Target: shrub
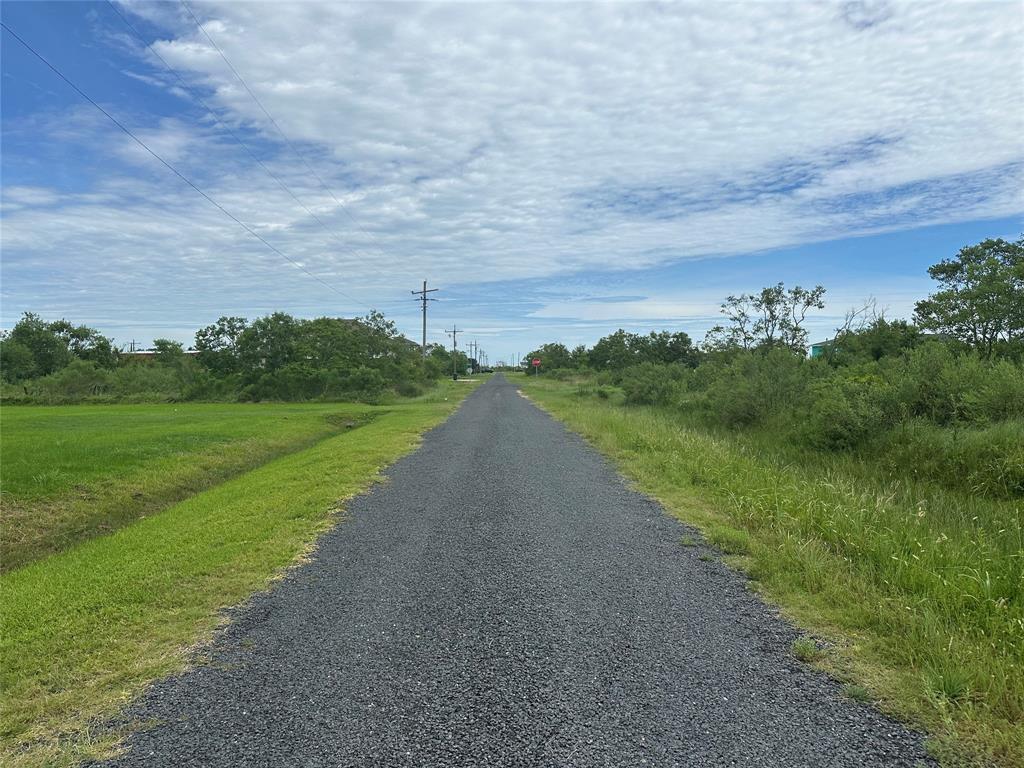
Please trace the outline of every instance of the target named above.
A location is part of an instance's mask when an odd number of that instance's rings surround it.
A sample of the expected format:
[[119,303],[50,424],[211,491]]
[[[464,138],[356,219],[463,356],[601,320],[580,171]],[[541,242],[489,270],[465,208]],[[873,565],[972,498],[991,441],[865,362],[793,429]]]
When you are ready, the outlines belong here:
[[424,394],[426,390],[424,386],[413,381],[402,380],[395,385],[395,390],[398,395],[411,398],[420,396]]
[[891,398],[884,382],[877,376],[868,375],[855,377],[837,376],[812,384],[808,392],[810,403],[799,429],[804,441],[815,447],[830,450],[843,450],[857,447],[888,429],[891,423],[886,406],[891,407]]
[[625,403],[633,405],[669,405],[676,401],[684,387],[682,383],[687,369],[675,364],[661,364],[648,362],[631,367],[624,372],[621,385],[625,396]]
[[981,381],[961,395],[961,411],[966,420],[974,423],[997,422],[1016,417],[1024,416],[1024,368],[1006,361],[985,365],[985,371]]
[[369,403],[378,402],[387,387],[384,377],[378,370],[364,366],[359,366],[347,372],[342,376],[340,384],[342,391],[348,396],[360,401]]
[[59,371],[38,380],[37,385],[39,393],[45,401],[56,403],[77,401],[111,394],[113,379],[109,371],[99,367],[95,362],[75,359]]
[[886,470],[894,476],[936,482],[945,487],[983,496],[999,498],[1024,498],[1024,420],[1012,420],[981,428],[960,428],[940,427],[921,419],[915,419],[891,431],[879,446],[879,459]]
[[113,392],[119,396],[136,398],[149,395],[154,399],[178,399],[183,397],[181,376],[176,368],[155,364],[133,363],[121,367],[113,372]]
[[730,427],[749,427],[763,424],[773,417],[790,413],[805,402],[806,392],[811,382],[827,374],[827,366],[810,361],[783,349],[773,349],[766,354],[758,351],[746,352],[737,356],[720,370],[708,386],[702,403],[712,419]]

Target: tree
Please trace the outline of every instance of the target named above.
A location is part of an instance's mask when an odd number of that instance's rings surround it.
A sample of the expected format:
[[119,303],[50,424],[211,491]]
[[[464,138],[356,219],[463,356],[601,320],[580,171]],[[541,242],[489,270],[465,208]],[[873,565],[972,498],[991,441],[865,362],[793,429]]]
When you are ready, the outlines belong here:
[[929,275],[941,285],[940,290],[915,305],[915,319],[922,328],[946,334],[970,345],[985,357],[990,357],[1001,347],[1018,353],[1024,338],[1024,237],[1014,242],[991,238],[975,245],[962,248],[954,258],[941,261],[928,269]]
[[63,319],[49,324],[49,328],[62,340],[73,357],[94,362],[100,367],[111,369],[117,366],[119,358],[119,351],[115,348],[112,340],[102,335],[96,330],[83,325],[76,326]]
[[634,355],[630,348],[632,335],[619,328],[616,332],[600,339],[591,350],[589,356],[591,366],[597,370],[623,370],[634,363]]
[[31,350],[23,344],[9,338],[2,338],[0,342],[0,374],[6,382],[14,382],[33,377],[36,371],[36,365]]
[[788,290],[780,281],[777,285],[765,287],[757,294],[730,295],[721,306],[721,312],[729,320],[728,324],[715,326],[707,334],[704,345],[707,349],[718,350],[784,347],[794,352],[804,353],[807,345],[807,333],[803,326],[809,312],[813,309],[823,309],[825,289],[819,285],[809,290],[796,286]]
[[296,349],[296,327],[299,321],[284,312],[277,312],[271,315],[257,319],[240,334],[237,344],[239,360],[243,374],[250,379],[258,378],[263,372],[273,372],[294,360]]
[[573,348],[573,349],[570,353],[570,358],[571,366],[577,368],[577,369],[586,367],[588,365],[589,355],[587,348],[585,345],[580,344]]
[[65,366],[73,359],[67,343],[53,328],[52,324],[45,322],[37,314],[26,312],[9,334],[9,340],[22,345],[30,351],[34,362],[34,375],[43,376],[56,372]]
[[216,322],[197,331],[195,338],[195,347],[198,352],[197,358],[200,364],[215,374],[223,376],[238,372],[239,368],[238,340],[247,327],[246,318],[222,316]]
[[547,370],[551,370],[574,367],[573,359],[571,354],[567,348],[561,343],[546,343],[536,350],[530,352],[524,359],[540,358],[543,369]]
[[634,336],[630,341],[629,345],[635,352],[636,362],[650,362],[666,364],[676,363],[695,368],[699,361],[699,353],[688,334],[682,332],[670,333],[666,331],[652,332],[647,336]]
[[907,350],[915,348],[921,340],[920,329],[904,320],[888,321],[883,310],[879,310],[876,299],[870,298],[858,307],[850,309],[845,316],[844,321],[826,347],[825,358],[832,365],[847,365],[877,360],[898,355]]
[[155,358],[158,363],[163,364],[171,365],[179,363],[184,357],[183,345],[178,342],[161,338],[153,341],[153,349],[155,353]]

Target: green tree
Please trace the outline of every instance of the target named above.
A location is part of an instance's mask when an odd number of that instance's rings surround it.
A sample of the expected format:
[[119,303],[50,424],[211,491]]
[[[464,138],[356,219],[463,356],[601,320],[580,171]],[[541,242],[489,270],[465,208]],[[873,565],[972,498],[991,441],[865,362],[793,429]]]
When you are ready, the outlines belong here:
[[2,338],[0,342],[0,374],[5,381],[16,382],[33,377],[36,372],[36,365],[31,350],[23,344],[9,338]]
[[954,258],[941,261],[928,269],[929,275],[940,284],[940,290],[916,304],[915,319],[922,328],[946,334],[970,345],[985,357],[990,357],[1001,348],[1019,355],[1024,338],[1024,237],[1014,242],[991,238],[975,245],[962,248]]
[[903,320],[889,321],[880,316],[862,328],[839,333],[833,341],[829,353],[829,359],[833,364],[846,365],[869,361],[876,361],[886,357],[896,356],[919,345],[921,341],[921,332],[917,327]]
[[49,328],[62,340],[73,357],[94,362],[101,368],[115,368],[119,359],[119,352],[114,346],[112,340],[102,335],[97,331],[84,325],[75,326],[67,320],[63,319],[49,324]]
[[807,333],[803,326],[809,312],[814,309],[823,309],[825,289],[819,285],[810,290],[797,286],[787,289],[782,282],[766,287],[756,294],[729,295],[721,306],[721,312],[728,320],[728,324],[716,326],[709,331],[703,345],[710,350],[749,349],[756,348],[767,349],[782,347],[798,353],[804,353],[807,345]]
[[22,345],[29,350],[33,358],[35,375],[44,376],[55,372],[66,366],[73,359],[66,340],[62,338],[51,325],[33,313],[26,312],[9,334],[9,340]]
[[216,322],[197,331],[195,338],[195,346],[199,363],[216,375],[225,376],[238,372],[240,364],[238,346],[239,338],[248,326],[246,318],[222,316]]
[[699,353],[688,334],[681,332],[671,333],[667,331],[652,332],[647,336],[633,336],[629,345],[636,353],[637,362],[649,362],[667,364],[676,363],[691,367],[695,367],[699,361]]
[[574,347],[570,354],[570,362],[572,367],[579,368],[583,368],[587,366],[589,362],[589,353],[587,347],[581,344]]
[[632,335],[621,329],[599,340],[589,352],[590,365],[597,370],[604,370],[623,371],[634,363],[634,354],[631,349]]
[[573,367],[572,357],[568,349],[562,343],[546,343],[536,350],[530,353],[530,358],[539,357],[542,362],[542,367],[547,370],[552,370]]
[[172,365],[179,364],[184,357],[184,352],[183,345],[179,342],[163,338],[154,340],[153,345],[156,361],[161,364]]
[[299,321],[284,312],[279,312],[257,319],[240,334],[237,344],[239,360],[242,373],[247,379],[254,380],[266,372],[273,372],[294,361],[296,353],[297,339],[296,329]]

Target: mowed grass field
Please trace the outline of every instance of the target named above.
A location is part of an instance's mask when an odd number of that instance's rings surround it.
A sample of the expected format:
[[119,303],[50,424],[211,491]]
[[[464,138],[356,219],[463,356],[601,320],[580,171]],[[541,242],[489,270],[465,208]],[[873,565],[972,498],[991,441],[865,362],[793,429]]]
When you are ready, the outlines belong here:
[[[335,523],[345,500],[372,485],[383,468],[418,445],[421,433],[444,420],[474,385],[446,382],[424,397],[376,407],[344,404],[312,405],[137,406],[37,409],[6,408],[2,413],[4,481],[6,487],[9,452],[26,445],[39,465],[17,456],[10,497],[22,503],[89,498],[104,505],[119,495],[118,482],[145,490],[149,476],[184,499],[113,523],[112,533],[91,523],[73,529],[91,531],[46,556],[37,544],[29,563],[0,576],[2,623],[0,634],[0,764],[15,766],[67,765],[109,753],[124,734],[107,723],[152,681],[182,668],[223,620],[223,610],[263,588],[312,547],[317,535]],[[193,473],[192,463],[217,462],[219,454],[236,457],[216,475]]]
[[1024,528],[1020,503],[951,492],[926,482],[894,481],[843,454],[804,463],[764,442],[698,428],[667,408],[624,407],[618,394],[596,398],[592,387],[531,377],[515,377],[523,392],[609,456],[639,489],[659,499],[674,515],[694,526],[737,567],[746,571],[764,597],[780,605],[794,622],[826,642],[827,651],[811,659],[847,683],[851,697],[875,700],[884,710],[929,730],[932,748],[946,766],[1024,766]]
[[108,533],[140,517],[160,511],[176,501],[279,456],[313,444],[329,436],[350,429],[374,415],[368,406],[357,404],[284,405],[276,404],[164,404],[112,406],[21,406],[4,408],[0,424],[2,517],[0,521],[0,569],[8,571],[97,535]]

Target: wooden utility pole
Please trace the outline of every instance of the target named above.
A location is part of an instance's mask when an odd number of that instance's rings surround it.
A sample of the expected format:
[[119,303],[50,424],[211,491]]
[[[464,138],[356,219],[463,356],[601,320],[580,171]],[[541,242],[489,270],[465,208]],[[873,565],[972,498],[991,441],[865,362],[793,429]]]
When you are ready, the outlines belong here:
[[427,302],[436,299],[428,298],[427,294],[431,292],[435,292],[440,289],[427,289],[427,281],[424,279],[422,289],[418,291],[410,291],[414,295],[419,295],[422,306],[422,340],[421,351],[424,358],[427,353]]
[[452,354],[453,364],[453,379],[458,380],[457,363],[457,333],[462,331],[454,325],[452,330],[446,330],[445,332],[451,336],[453,340]]

